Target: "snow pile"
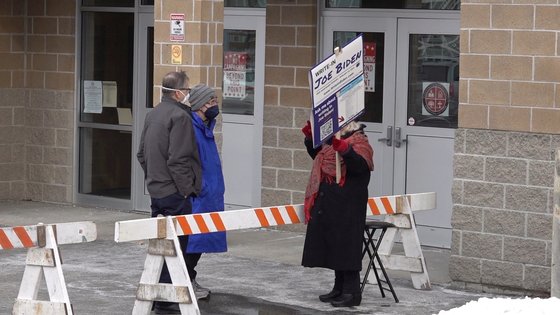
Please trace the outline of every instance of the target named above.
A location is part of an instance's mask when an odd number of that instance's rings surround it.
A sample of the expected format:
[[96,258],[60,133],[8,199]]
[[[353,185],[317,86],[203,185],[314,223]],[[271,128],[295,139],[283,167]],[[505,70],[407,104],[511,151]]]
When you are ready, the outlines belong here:
[[560,299],[553,297],[546,299],[524,297],[524,299],[498,298],[481,298],[477,301],[471,301],[460,307],[445,311],[440,311],[437,315],[470,315],[474,314],[479,315],[499,315],[503,314],[512,315],[556,315],[560,314]]

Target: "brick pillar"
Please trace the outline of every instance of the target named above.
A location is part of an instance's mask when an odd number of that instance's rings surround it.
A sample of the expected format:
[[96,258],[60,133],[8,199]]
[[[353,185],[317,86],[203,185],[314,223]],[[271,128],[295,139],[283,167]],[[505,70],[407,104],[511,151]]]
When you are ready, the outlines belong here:
[[[155,21],[154,56],[154,104],[158,103],[161,96],[160,91],[161,79],[167,72],[183,70],[187,73],[190,79],[191,86],[201,82],[213,87],[221,89],[221,83],[223,28],[223,0],[186,0],[182,1],[174,0],[156,0],[154,14]],[[180,42],[174,42],[170,40],[170,16],[173,13],[185,14],[185,40]],[[173,45],[180,45],[182,49],[182,64],[172,64],[171,50]]]
[[303,144],[303,136],[300,129],[309,118],[311,103],[308,80],[308,70],[316,63],[316,31],[317,7],[314,1],[277,0],[268,1],[266,27],[266,59],[263,142],[263,155],[261,200],[263,206],[292,203],[302,203],[312,161],[307,153]]

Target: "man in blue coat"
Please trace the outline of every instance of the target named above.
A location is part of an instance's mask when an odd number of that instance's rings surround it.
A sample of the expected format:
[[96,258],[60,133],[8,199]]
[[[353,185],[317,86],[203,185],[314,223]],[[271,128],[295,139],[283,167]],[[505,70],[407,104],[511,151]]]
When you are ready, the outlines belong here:
[[[202,168],[202,191],[196,196],[191,197],[193,214],[220,211],[224,211],[224,195],[225,189],[221,163],[213,132],[216,122],[216,117],[219,113],[219,109],[215,91],[211,88],[204,84],[198,84],[191,89],[189,100],[191,105],[193,126]],[[186,250],[186,265],[198,300],[208,297],[211,291],[197,284],[195,268],[203,252],[204,253],[227,252],[227,242],[225,232],[215,232],[203,234],[191,235]]]

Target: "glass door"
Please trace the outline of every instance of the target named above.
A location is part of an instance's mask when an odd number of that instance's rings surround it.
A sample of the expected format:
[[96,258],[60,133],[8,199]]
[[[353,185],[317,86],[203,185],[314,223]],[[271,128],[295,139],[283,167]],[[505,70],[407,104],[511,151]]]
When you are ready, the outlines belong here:
[[395,151],[395,164],[394,173],[396,193],[416,193],[433,191],[437,192],[437,209],[415,213],[419,236],[423,244],[449,248],[451,243],[451,229],[454,137],[458,122],[459,44],[459,19],[424,20],[420,19],[399,19],[398,23],[396,103],[394,151]]
[[350,17],[346,18],[326,18],[324,30],[323,57],[332,54],[334,47],[342,47],[358,35],[363,33],[364,51],[364,62],[366,91],[365,96],[365,114],[358,119],[367,126],[365,130],[374,151],[374,160],[375,168],[369,186],[370,196],[393,195],[393,169],[394,153],[392,149],[393,144],[391,140],[394,127],[395,103],[396,36],[397,28],[397,20],[393,18]]
[[222,129],[223,135],[222,153],[223,169],[225,181],[225,201],[227,209],[248,208],[260,205],[261,196],[260,191],[261,187],[262,135],[264,92],[264,67],[265,19],[266,9],[254,8],[225,8],[224,13],[223,59],[222,106],[223,125]]
[[359,120],[366,125],[366,133],[374,149],[374,159],[375,167],[370,184],[370,196],[376,196],[436,191],[438,209],[415,215],[422,244],[449,248],[451,241],[451,220],[452,206],[451,193],[453,174],[454,133],[457,127],[459,40],[459,13],[393,12],[374,11],[342,13],[325,12],[323,19],[323,57],[331,54],[335,46],[342,46],[359,34],[363,34],[364,48],[364,67],[366,86],[365,100],[366,112]]
[[78,86],[79,107],[77,114],[77,162],[78,167],[76,201],[83,204],[95,205],[121,209],[149,209],[149,200],[144,193],[143,173],[136,159],[136,155],[141,127],[147,112],[152,106],[153,78],[153,8],[148,1],[142,1],[140,6],[133,7],[140,2],[127,0],[126,3],[114,3],[121,8],[97,7],[98,1],[86,1],[81,7],[80,25],[79,78]]
[[127,209],[131,209],[132,133],[132,112],[134,96],[133,89],[134,61],[133,57],[134,47],[134,12],[84,11],[81,16],[81,41],[79,94],[80,102],[78,122],[78,202]]

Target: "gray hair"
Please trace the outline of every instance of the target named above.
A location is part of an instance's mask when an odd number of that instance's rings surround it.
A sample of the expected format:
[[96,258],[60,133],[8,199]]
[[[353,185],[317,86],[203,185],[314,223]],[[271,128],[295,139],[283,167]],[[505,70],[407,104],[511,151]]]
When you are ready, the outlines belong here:
[[172,95],[175,91],[172,89],[180,89],[184,87],[185,83],[189,81],[189,77],[187,76],[186,72],[182,71],[174,71],[166,74],[163,78],[162,83],[162,87],[166,88],[168,89],[162,89],[162,93],[165,95]]

